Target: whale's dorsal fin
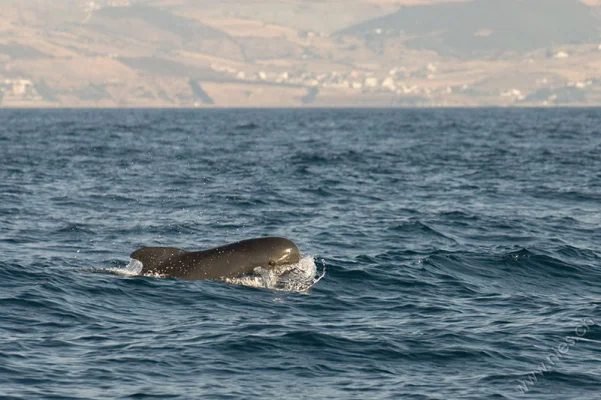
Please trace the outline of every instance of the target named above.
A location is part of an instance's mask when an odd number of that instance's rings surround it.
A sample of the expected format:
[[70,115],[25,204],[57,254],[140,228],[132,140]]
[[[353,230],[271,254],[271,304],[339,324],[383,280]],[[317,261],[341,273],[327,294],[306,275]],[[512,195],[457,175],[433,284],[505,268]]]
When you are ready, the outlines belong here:
[[172,257],[181,255],[187,253],[186,251],[178,248],[168,247],[146,247],[134,251],[130,256],[130,258],[140,261],[143,265],[145,271],[154,269],[166,261],[169,261]]

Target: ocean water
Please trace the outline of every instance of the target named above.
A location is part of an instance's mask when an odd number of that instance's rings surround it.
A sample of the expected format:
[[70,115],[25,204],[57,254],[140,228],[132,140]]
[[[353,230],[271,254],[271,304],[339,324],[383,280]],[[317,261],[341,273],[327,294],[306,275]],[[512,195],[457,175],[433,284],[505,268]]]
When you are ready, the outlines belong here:
[[[5,399],[266,399],[539,399],[601,399],[601,109],[482,109],[462,110],[0,110],[0,398]],[[302,269],[311,279],[326,275],[308,289],[277,287],[255,276],[246,281],[187,281],[127,274],[130,253],[141,246],[175,246],[194,251],[268,234],[295,240],[304,255]]]

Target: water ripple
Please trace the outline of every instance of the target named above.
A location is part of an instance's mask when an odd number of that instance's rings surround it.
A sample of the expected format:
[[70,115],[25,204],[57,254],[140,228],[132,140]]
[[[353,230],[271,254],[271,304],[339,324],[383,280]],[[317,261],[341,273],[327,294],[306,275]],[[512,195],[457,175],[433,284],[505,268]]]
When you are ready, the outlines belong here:
[[[0,297],[0,397],[10,399],[262,398],[439,399],[597,398],[599,390],[601,300],[601,218],[598,205],[601,198],[601,143],[597,135],[601,113],[595,109],[535,110],[469,110],[0,110],[0,239],[2,290]],[[137,276],[124,270],[133,249],[153,245],[200,249],[266,234],[293,238],[313,267],[326,266],[326,275],[316,284],[314,269],[302,269],[275,276],[258,273],[233,281],[187,281]]]

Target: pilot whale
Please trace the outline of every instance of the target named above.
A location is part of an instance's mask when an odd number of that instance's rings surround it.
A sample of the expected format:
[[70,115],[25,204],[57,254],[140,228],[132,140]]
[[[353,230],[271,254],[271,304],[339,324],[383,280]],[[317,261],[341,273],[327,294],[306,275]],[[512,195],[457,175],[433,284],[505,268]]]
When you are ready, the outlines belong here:
[[278,237],[265,237],[261,238],[250,239],[202,251],[186,251],[178,248],[168,247],[147,247],[139,249],[133,252],[130,257],[141,262],[143,266],[141,274],[156,274],[167,277],[179,278],[189,280],[232,278],[251,273],[257,267],[272,269],[278,266],[299,263],[301,258],[299,249],[293,242],[287,239]]

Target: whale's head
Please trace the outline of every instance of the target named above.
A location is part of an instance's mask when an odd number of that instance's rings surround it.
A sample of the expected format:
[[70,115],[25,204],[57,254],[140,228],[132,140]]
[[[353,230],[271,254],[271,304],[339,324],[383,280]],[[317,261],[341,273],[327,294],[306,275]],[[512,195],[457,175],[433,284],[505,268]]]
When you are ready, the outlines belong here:
[[290,240],[282,238],[265,238],[267,247],[269,248],[270,255],[269,260],[269,265],[273,267],[282,265],[293,264],[300,262],[301,257],[299,248]]

